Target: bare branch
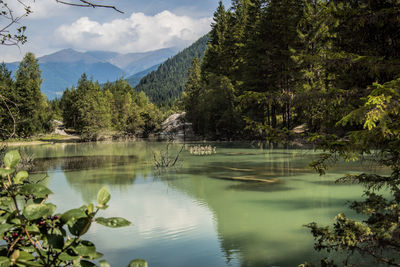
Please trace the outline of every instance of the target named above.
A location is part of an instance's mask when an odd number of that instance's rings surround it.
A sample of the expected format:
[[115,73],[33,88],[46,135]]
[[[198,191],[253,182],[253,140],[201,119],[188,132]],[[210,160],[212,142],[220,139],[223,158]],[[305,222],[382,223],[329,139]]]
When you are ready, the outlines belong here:
[[81,7],[89,7],[96,8],[96,7],[103,8],[109,8],[114,10],[120,13],[125,13],[114,6],[109,5],[97,4],[93,3],[93,1],[79,0],[79,3],[75,3],[67,1],[58,0],[54,0],[58,3],[59,3],[72,6]]
[[[25,0],[17,0],[17,1],[23,9],[24,11],[22,15],[16,16],[14,15],[14,11],[10,8],[5,0],[0,0],[0,21],[4,20],[6,25],[0,25],[0,45],[11,46],[19,46],[19,44],[24,44],[27,40],[25,33],[26,27],[22,26],[14,28],[14,26],[19,24],[21,19],[29,15],[32,11],[30,6],[26,4]],[[112,5],[108,5],[96,3],[97,0],[53,0],[57,3],[65,5],[80,7],[103,8],[107,8],[112,9],[120,13],[125,13],[116,7]]]
[[13,122],[13,130],[10,134],[9,138],[11,138],[15,136],[16,132],[16,120],[9,107],[7,103],[7,101],[9,101],[13,104],[16,105],[16,104],[9,100],[7,98],[0,94],[0,98],[6,107],[11,118],[12,118]]

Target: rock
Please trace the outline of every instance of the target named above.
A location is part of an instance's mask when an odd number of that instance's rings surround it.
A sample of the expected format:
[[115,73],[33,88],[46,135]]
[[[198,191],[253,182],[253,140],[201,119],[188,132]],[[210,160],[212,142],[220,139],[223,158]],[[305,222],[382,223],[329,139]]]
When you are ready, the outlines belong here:
[[66,133],[64,129],[65,129],[63,122],[57,120],[53,120],[52,122],[54,129],[53,133],[56,134],[61,135],[68,136],[70,135]]
[[300,134],[304,133],[308,131],[308,128],[306,123],[305,123],[303,124],[302,124],[294,128],[293,128],[292,132],[296,134]]
[[173,114],[166,119],[162,124],[162,129],[159,135],[163,140],[163,138],[176,139],[190,139],[194,138],[193,128],[191,123],[186,122],[186,112],[181,112],[183,113],[179,113]]

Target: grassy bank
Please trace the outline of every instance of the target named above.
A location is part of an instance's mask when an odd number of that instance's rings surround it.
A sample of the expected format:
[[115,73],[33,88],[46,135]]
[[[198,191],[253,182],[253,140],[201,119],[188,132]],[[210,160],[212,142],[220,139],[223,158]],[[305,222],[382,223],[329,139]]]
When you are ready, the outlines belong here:
[[44,134],[46,135],[42,135],[28,138],[24,138],[10,139],[6,141],[0,142],[1,145],[13,146],[32,145],[50,144],[55,143],[67,143],[78,142],[81,140],[79,136],[68,135],[48,134]]

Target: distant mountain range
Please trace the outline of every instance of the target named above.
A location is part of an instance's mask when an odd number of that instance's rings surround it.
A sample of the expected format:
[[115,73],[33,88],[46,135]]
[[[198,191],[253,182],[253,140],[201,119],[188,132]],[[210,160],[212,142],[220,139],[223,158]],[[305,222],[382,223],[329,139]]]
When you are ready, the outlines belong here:
[[[158,65],[174,55],[179,51],[175,48],[166,48],[147,52],[122,54],[113,52],[101,51],[97,51],[79,52],[72,49],[65,49],[39,58],[39,64],[42,71],[42,91],[50,100],[61,96],[62,92],[67,88],[75,85],[80,77],[85,72],[90,77],[102,83],[109,81],[114,81],[123,76],[139,81],[144,76],[158,67]],[[14,72],[18,67],[19,63],[15,62],[6,64],[9,69]]]
[[135,86],[135,90],[145,92],[152,102],[162,105],[168,105],[173,103],[176,99],[180,99],[186,83],[188,71],[192,63],[194,57],[202,58],[208,45],[209,36],[205,35],[190,46],[167,60],[158,67],[157,70],[151,72],[142,78],[136,86],[137,79],[132,76],[127,79],[131,84]]

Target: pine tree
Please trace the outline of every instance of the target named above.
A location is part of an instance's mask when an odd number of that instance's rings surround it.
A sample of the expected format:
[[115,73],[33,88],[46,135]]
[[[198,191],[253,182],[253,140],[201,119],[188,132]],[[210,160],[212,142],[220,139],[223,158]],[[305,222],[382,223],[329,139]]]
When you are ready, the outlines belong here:
[[18,105],[17,134],[22,137],[26,137],[45,131],[45,127],[44,126],[47,122],[48,117],[45,113],[46,104],[46,99],[40,90],[42,81],[41,76],[41,71],[37,60],[33,53],[27,53],[21,62],[15,76],[16,76],[15,88],[16,92],[16,102]]
[[92,80],[88,80],[86,74],[83,74],[81,78],[78,82],[77,90],[80,92],[80,97],[76,104],[78,108],[78,116],[77,121],[76,130],[82,134],[83,138],[88,139],[96,139],[101,131],[108,130],[111,125],[111,114],[110,105],[107,101],[106,95],[104,93],[100,88],[100,85]]
[[15,101],[15,84],[13,80],[11,75],[11,71],[9,71],[3,62],[0,66],[0,123],[1,127],[0,132],[0,138],[3,139],[14,137],[16,129],[15,128],[16,124],[17,108]]
[[213,22],[211,25],[212,29],[210,33],[210,39],[208,47],[205,54],[202,66],[202,74],[205,78],[206,73],[211,73],[225,75],[229,74],[230,64],[229,65],[230,59],[226,54],[228,50],[226,47],[226,40],[228,32],[228,26],[229,14],[226,10],[221,0],[216,12],[214,13]]
[[182,98],[183,105],[187,113],[187,117],[188,121],[194,122],[193,128],[197,133],[200,129],[198,123],[201,115],[201,111],[200,113],[202,103],[201,100],[202,89],[201,82],[201,67],[199,59],[195,57],[192,62],[192,66],[189,70],[188,78]]
[[309,128],[314,132],[334,130],[334,125],[343,115],[338,104],[343,96],[339,90],[335,90],[332,86],[334,76],[329,70],[330,57],[332,53],[332,39],[334,36],[332,33],[336,21],[332,16],[330,10],[330,4],[322,0],[308,0],[304,2],[303,16],[299,24],[298,33],[300,41],[300,45],[297,50],[292,50],[293,54],[292,59],[299,65],[301,76],[297,79],[295,105],[298,123],[306,122]]

